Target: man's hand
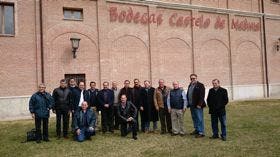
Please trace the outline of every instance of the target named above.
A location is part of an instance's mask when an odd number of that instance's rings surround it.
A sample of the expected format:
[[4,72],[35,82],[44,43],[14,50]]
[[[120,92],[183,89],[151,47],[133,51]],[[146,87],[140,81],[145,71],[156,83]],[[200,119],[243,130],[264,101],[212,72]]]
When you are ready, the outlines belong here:
[[31,113],[32,118],[34,119],[35,118],[35,114],[33,113]]
[[80,133],[80,129],[77,129],[76,131],[77,135],[80,135],[81,131]]
[[156,105],[156,110],[159,111],[159,107],[157,106]]
[[186,110],[186,109],[185,107],[183,110],[183,114]]
[[140,109],[142,111],[145,109],[141,106]]
[[171,109],[169,107],[168,112],[171,113]]
[[201,109],[200,108],[202,107],[198,105],[197,104],[197,108]]
[[95,112],[97,109],[95,106],[91,108],[94,110]]
[[129,122],[133,120],[133,117],[130,117],[126,120]]
[[105,104],[104,107],[109,108],[109,104]]
[[56,114],[56,112],[53,108],[52,112]]

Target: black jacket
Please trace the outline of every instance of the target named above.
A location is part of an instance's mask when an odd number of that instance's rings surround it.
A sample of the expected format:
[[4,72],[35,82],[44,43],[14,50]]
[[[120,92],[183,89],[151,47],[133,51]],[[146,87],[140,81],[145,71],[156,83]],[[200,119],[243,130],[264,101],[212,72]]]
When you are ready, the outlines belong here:
[[[99,91],[98,96],[99,106],[101,107],[98,107],[102,110],[107,108],[104,107],[105,104],[109,104],[110,107],[108,108],[112,108],[113,107],[114,99],[114,94],[113,90],[109,89],[101,89],[103,90]],[[105,92],[107,92],[107,100],[105,97]]]
[[[73,110],[75,110],[75,111],[79,109],[79,104],[82,90],[81,92],[81,89],[78,89],[75,96],[74,96],[76,99],[75,103],[73,105]],[[87,90],[83,90],[83,95],[84,101],[88,102],[89,105],[89,94]]]
[[99,91],[97,90],[99,89],[93,89],[95,90],[88,89],[87,92],[88,90],[89,100],[89,106],[92,107],[98,107],[99,106],[98,103],[98,97],[97,96]]
[[[197,81],[197,82],[193,90],[192,97],[192,105],[196,106],[194,107],[199,106],[203,107],[202,108],[206,106],[205,99],[204,101],[205,95],[205,88],[203,84]],[[190,89],[191,84],[189,84],[188,89],[187,96],[186,94],[187,98],[187,99],[189,103],[189,96],[188,98],[189,91],[189,87]],[[188,104],[188,107],[190,107],[189,105],[191,104]]]
[[133,95],[132,99],[132,103],[135,105],[138,110],[140,109],[141,99],[141,91],[142,87],[141,86],[139,87],[134,86],[134,88],[132,88],[132,94],[133,92],[132,96]]
[[118,109],[118,113],[117,113],[119,117],[122,122],[126,122],[126,120],[130,117],[131,117],[135,120],[137,113],[137,108],[131,103],[133,102],[127,101],[125,109],[124,107],[123,109],[121,103],[119,104]]
[[154,122],[159,120],[158,116],[158,112],[155,107],[154,100],[154,96],[155,88],[151,87],[147,90],[149,91],[146,91],[146,88],[142,88],[141,91],[140,95],[141,101],[141,107],[145,108],[144,109],[142,112],[143,120],[145,122]]
[[121,95],[126,95],[127,99],[127,101],[131,101],[132,103],[133,99],[133,89],[129,87],[127,88],[126,89],[125,87],[121,89],[118,96],[118,100],[120,101]]
[[227,90],[221,87],[219,87],[217,91],[213,88],[210,89],[209,92],[207,99],[207,104],[209,108],[209,114],[224,114],[225,112],[225,106],[227,105],[228,101],[228,97]]
[[53,96],[52,94],[55,103],[53,107],[54,110],[59,110],[68,111],[72,109],[73,107],[72,93],[70,89],[68,88],[64,88],[58,87],[60,88],[56,88],[53,92]]

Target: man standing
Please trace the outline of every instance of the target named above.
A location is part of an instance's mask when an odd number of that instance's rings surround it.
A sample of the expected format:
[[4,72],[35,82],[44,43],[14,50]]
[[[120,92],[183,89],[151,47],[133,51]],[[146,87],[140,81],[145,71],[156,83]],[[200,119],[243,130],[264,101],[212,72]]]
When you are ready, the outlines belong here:
[[98,99],[100,104],[101,114],[102,132],[105,133],[108,131],[108,127],[111,133],[115,132],[113,130],[113,110],[114,96],[114,92],[110,89],[109,88],[109,82],[104,82],[103,84],[103,88],[98,94]]
[[207,104],[209,108],[209,114],[211,114],[211,123],[213,135],[212,135],[211,139],[215,139],[219,138],[219,136],[218,131],[219,133],[218,124],[218,120],[220,121],[221,125],[221,133],[222,131],[221,137],[223,141],[226,141],[226,113],[225,106],[227,105],[228,101],[228,94],[226,89],[221,87],[220,85],[220,81],[217,79],[212,80],[213,88],[210,89],[209,92],[207,99]]
[[85,84],[82,80],[80,83],[79,81],[79,92],[77,96],[77,97],[79,101],[78,102],[77,100],[78,104],[74,104],[74,111],[77,111],[81,109],[82,104],[84,101],[89,102],[89,94],[85,89]]
[[[144,80],[145,89],[144,87],[141,91],[141,104],[140,111],[142,111],[142,114],[145,127],[145,133],[152,132],[153,132],[157,129],[158,113],[158,112],[155,107],[154,100],[154,94],[155,88],[151,87],[150,81],[146,80],[145,82]],[[150,130],[150,122],[153,122],[153,130]]]
[[[133,92],[132,96],[133,94],[132,102],[135,106],[137,109],[137,111],[141,111],[140,110],[141,99],[140,95],[142,87],[141,87],[139,79],[135,78],[137,79],[134,79],[134,87],[132,89],[132,94]],[[142,113],[141,115],[141,131],[144,132],[145,130],[143,119]],[[136,118],[137,126],[137,131],[139,131],[139,119],[138,121],[139,117],[138,119],[139,112],[137,112]]]
[[113,81],[112,83],[112,87],[111,89],[113,90],[114,94],[114,101],[113,108],[114,112],[113,110],[114,114],[114,129],[117,130],[119,129],[119,118],[118,113],[119,99],[118,100],[119,96],[119,93],[120,91],[117,86],[117,82]]
[[118,116],[120,117],[121,129],[121,136],[123,137],[127,136],[128,133],[127,128],[128,126],[126,125],[130,125],[130,127],[132,130],[132,138],[135,140],[137,140],[136,120],[135,120],[137,112],[137,111],[136,107],[131,103],[133,102],[127,101],[126,95],[122,94],[124,95],[121,95],[121,101],[119,106],[118,107]]
[[159,83],[159,87],[155,89],[154,97],[154,101],[155,105],[157,111],[159,111],[159,115],[161,126],[161,134],[165,134],[168,130],[168,133],[171,133],[172,131],[171,120],[171,116],[169,112],[168,111],[167,102],[167,98],[170,91],[170,88],[166,86],[165,87],[164,80],[162,79],[160,79],[158,83]]
[[95,124],[94,124],[96,131],[98,127],[97,128],[98,124],[98,113],[100,109],[97,107],[99,107],[98,103],[98,99],[97,97],[98,93],[98,89],[96,87],[96,82],[92,82],[94,81],[90,82],[90,89],[88,89],[89,101],[88,103],[90,107],[94,113],[96,118]]
[[126,95],[127,99],[127,100],[132,102],[133,97],[132,88],[130,86],[130,81],[129,80],[125,80],[124,83],[124,87],[120,90],[118,98],[118,101],[120,101],[121,94],[122,96],[123,94]]
[[[36,142],[40,144],[42,139],[48,143],[49,140],[48,135],[48,128],[49,114],[49,110],[53,107],[54,103],[54,101],[51,95],[45,91],[46,87],[44,84],[40,84],[39,87],[39,91],[32,95],[29,102],[29,110],[31,114],[33,119],[35,119],[36,137]],[[41,127],[41,122],[43,122],[43,138],[42,138]]]
[[203,84],[198,81],[197,80],[197,75],[195,74],[191,74],[190,77],[191,82],[188,87],[187,97],[188,103],[188,107],[190,107],[191,114],[195,130],[191,133],[189,134],[194,135],[195,135],[196,138],[200,138],[205,136],[204,133],[204,122],[203,109],[206,105],[205,100],[204,102],[205,92],[205,88]]
[[73,124],[74,120],[74,106],[76,106],[79,102],[79,95],[80,91],[74,78],[70,78],[69,81],[69,86],[68,88],[70,89],[73,103],[72,102],[72,107],[71,111],[72,109],[71,115],[72,119],[71,124],[72,133],[74,133],[74,122]]
[[173,84],[173,89],[169,92],[167,100],[167,104],[169,113],[171,113],[172,125],[172,135],[174,136],[179,134],[182,136],[186,135],[185,134],[184,123],[183,124],[184,118],[184,113],[186,109],[187,105],[186,94],[183,89],[180,89],[179,87],[179,83],[176,81],[174,81]]
[[82,142],[86,139],[91,140],[91,136],[95,135],[95,127],[94,127],[96,119],[95,116],[94,112],[88,107],[88,103],[85,101],[83,102],[82,103],[81,110],[80,110],[75,113],[74,122],[75,129],[77,136],[76,135],[77,139],[78,142]]
[[67,84],[65,79],[62,79],[60,82],[60,87],[56,88],[53,92],[53,98],[55,103],[53,108],[53,112],[56,113],[56,128],[57,138],[60,139],[61,135],[61,118],[63,121],[63,137],[67,139],[68,138],[69,120],[69,116],[71,112],[72,108],[72,97],[71,92],[69,88],[67,88]]

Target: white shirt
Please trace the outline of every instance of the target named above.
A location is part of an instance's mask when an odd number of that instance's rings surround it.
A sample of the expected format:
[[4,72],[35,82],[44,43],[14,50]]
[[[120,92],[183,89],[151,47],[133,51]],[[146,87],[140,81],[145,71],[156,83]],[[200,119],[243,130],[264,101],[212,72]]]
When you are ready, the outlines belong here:
[[85,90],[82,90],[80,95],[79,108],[81,106],[84,101],[84,97],[83,92]]

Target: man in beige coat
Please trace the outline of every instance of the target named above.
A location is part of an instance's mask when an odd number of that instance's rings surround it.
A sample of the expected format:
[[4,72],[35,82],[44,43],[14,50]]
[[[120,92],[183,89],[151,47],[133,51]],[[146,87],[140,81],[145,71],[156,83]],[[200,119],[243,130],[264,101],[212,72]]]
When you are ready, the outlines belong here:
[[169,87],[165,86],[164,80],[162,79],[160,79],[158,83],[159,83],[159,87],[155,89],[154,96],[154,103],[156,108],[159,112],[159,116],[161,125],[161,134],[165,134],[166,132],[171,133],[172,131],[171,119],[171,115],[168,111],[167,104],[167,99],[170,89]]

